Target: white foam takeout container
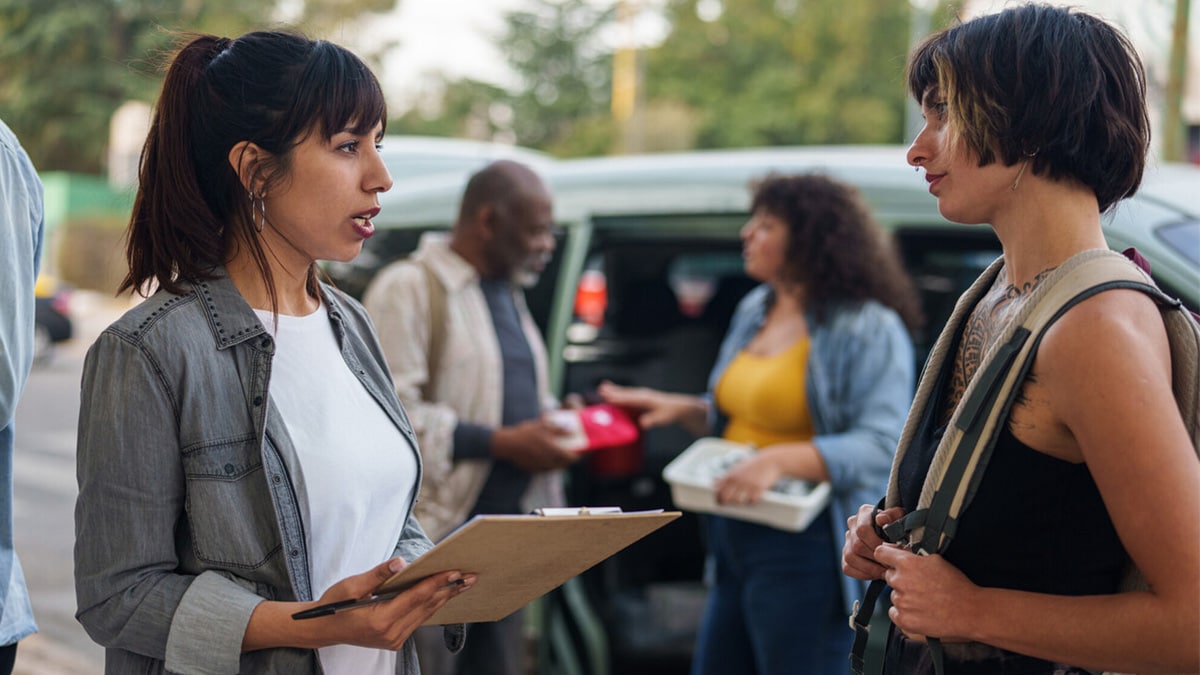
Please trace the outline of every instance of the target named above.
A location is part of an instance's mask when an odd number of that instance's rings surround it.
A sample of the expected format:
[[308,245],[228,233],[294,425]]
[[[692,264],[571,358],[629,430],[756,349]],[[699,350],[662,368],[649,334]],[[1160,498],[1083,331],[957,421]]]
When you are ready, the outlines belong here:
[[748,505],[724,505],[716,502],[713,486],[716,479],[738,458],[755,451],[751,446],[711,437],[697,440],[664,468],[663,478],[670,485],[673,503],[680,509],[721,515],[768,525],[785,531],[803,531],[824,508],[828,502],[831,488],[828,482],[816,483],[791,479],[782,480],[765,493],[759,503]]

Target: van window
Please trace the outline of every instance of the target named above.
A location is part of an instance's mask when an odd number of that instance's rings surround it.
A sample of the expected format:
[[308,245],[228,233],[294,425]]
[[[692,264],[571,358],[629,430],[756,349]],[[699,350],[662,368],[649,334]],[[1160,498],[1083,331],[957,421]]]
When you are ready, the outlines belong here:
[[914,349],[918,372],[954,308],[959,296],[1001,252],[999,241],[991,229],[902,227],[896,229],[894,237],[906,268],[913,280],[919,294],[925,319],[924,325],[914,333]]
[[1161,226],[1156,229],[1156,235],[1194,264],[1200,267],[1200,220],[1186,220],[1177,223]]

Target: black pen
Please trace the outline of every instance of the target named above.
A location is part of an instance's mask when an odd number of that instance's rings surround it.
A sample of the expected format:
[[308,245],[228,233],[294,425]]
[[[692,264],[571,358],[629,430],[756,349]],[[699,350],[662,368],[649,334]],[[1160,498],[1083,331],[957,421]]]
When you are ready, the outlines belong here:
[[[301,620],[322,617],[392,599],[401,593],[405,589],[382,593],[361,599],[351,599],[339,601],[322,605],[298,612],[292,615],[293,620]],[[447,583],[443,587],[451,587],[460,586],[465,583],[461,578]]]

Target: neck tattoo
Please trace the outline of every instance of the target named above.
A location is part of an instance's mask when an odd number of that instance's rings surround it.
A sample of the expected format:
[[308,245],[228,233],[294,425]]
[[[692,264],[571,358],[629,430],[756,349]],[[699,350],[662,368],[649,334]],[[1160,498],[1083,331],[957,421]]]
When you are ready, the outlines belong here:
[[985,353],[990,350],[1005,328],[1008,319],[1022,307],[1032,291],[1053,272],[1054,268],[1047,268],[1036,275],[1033,280],[1022,284],[1002,284],[1003,273],[997,277],[997,281],[978,303],[969,316],[963,330],[958,347],[947,399],[947,406],[944,417],[948,418],[981,364]]

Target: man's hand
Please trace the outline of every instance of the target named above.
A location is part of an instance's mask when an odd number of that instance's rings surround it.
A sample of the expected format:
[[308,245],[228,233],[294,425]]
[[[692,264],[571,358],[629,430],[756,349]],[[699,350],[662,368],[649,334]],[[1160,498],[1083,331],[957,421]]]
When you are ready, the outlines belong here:
[[562,442],[568,431],[551,423],[545,419],[540,418],[497,429],[492,433],[491,452],[495,458],[506,460],[526,472],[537,473],[563,468],[579,460],[579,453],[564,448]]

